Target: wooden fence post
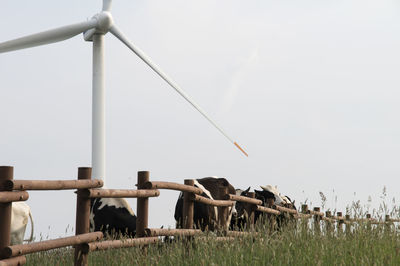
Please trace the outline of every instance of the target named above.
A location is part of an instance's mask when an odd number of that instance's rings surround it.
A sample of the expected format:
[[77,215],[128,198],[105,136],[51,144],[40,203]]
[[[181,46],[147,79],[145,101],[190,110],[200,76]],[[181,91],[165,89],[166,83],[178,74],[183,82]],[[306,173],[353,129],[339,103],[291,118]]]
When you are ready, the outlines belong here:
[[[248,215],[248,221],[245,223],[250,225],[246,228],[249,230],[254,230],[255,228],[255,207],[254,209],[252,206],[251,211]],[[248,192],[248,196],[253,199],[255,199],[255,192]]]
[[[228,214],[229,210],[227,209],[230,207],[222,206],[221,207],[217,207],[218,209],[218,216],[220,217],[216,217],[218,220],[218,226],[220,231],[222,231],[222,233],[227,233],[225,232],[229,230],[229,224],[227,224],[228,220]],[[222,186],[223,187],[219,187],[219,195],[223,196],[218,200],[225,199],[226,194],[229,194],[228,189],[228,187]]]
[[[301,229],[303,230],[303,234],[305,232],[309,233],[308,232],[309,219],[307,218],[302,218],[300,222],[301,226]],[[307,204],[303,204],[301,207],[301,213],[305,215],[309,214],[308,206]]]
[[[331,234],[333,232],[332,221],[328,220],[326,220],[325,223],[326,232],[327,234]],[[325,215],[327,218],[331,218],[332,216],[332,215],[331,211],[327,211],[326,210]]]
[[344,223],[343,219],[342,212],[337,212],[337,217],[339,218],[337,222],[337,228],[338,234],[342,233],[343,231],[343,223]]
[[366,214],[367,222],[367,226],[366,228],[369,232],[371,229],[371,214]]
[[[320,224],[321,216],[318,214],[314,214],[314,232],[318,234],[320,233],[321,229]],[[313,211],[314,210],[316,212],[320,212],[320,207],[314,207]]]
[[[89,233],[90,221],[89,222],[90,212],[90,204],[91,200],[83,193],[87,190],[85,189],[78,189],[77,193],[76,222],[75,231],[76,231],[75,235]],[[81,245],[75,246],[74,263],[75,266],[82,265],[88,265],[88,253],[84,252]],[[91,179],[91,175],[92,169],[89,167],[79,167],[78,170],[78,180],[87,180]]]
[[390,215],[385,215],[385,231],[388,235],[391,231],[391,229],[392,223],[390,217]]
[[[137,198],[137,212],[136,233],[136,237],[144,237],[145,235],[145,230],[148,226],[148,197],[146,198]],[[144,184],[149,181],[150,172],[146,171],[140,171],[138,172],[138,176],[137,183],[138,189],[144,189]]]
[[348,214],[346,214],[345,217],[346,222],[345,227],[345,233],[348,234],[351,232],[351,222],[350,215]]
[[[0,251],[1,251],[6,247],[10,245],[11,235],[11,218],[12,204],[13,203],[10,202],[6,203],[0,203]],[[9,166],[0,166],[0,191],[4,191],[3,184],[6,180],[12,180],[13,178],[13,167]],[[1,260],[4,257],[0,257]]]
[[[182,216],[183,228],[188,229],[193,229],[194,205],[193,197],[194,197],[193,193],[187,192],[183,192],[183,214]],[[192,179],[185,179],[184,182],[185,185],[194,186],[194,180]]]
[[307,204],[303,204],[301,207],[301,213],[306,214],[308,213],[308,205]]

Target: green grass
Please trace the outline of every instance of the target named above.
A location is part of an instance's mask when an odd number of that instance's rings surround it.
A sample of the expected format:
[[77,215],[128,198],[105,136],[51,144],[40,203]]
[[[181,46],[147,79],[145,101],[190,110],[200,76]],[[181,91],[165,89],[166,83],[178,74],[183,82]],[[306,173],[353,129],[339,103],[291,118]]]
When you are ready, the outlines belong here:
[[[299,224],[291,226],[281,231],[269,231],[263,226],[258,227],[259,234],[246,237],[239,237],[230,242],[218,242],[214,236],[209,235],[204,239],[187,242],[179,241],[167,244],[149,246],[145,248],[129,248],[92,252],[89,256],[89,265],[248,265],[264,265],[268,264],[275,265],[400,265],[400,237],[398,228],[392,226],[390,232],[383,226],[373,226],[369,228],[366,224],[353,228],[351,232],[347,233],[335,231],[327,232],[323,227],[321,233],[316,233],[310,228]],[[73,249],[62,249],[57,251],[44,252],[27,256],[27,265],[73,265]]]
[[[335,226],[327,227],[323,221],[318,230],[314,230],[312,220],[297,221],[296,224],[291,224],[281,230],[271,229],[271,224],[267,219],[263,223],[259,223],[255,230],[258,234],[252,234],[245,237],[238,237],[229,242],[218,242],[214,234],[210,234],[201,239],[195,238],[190,241],[175,241],[171,243],[162,243],[145,247],[126,248],[92,252],[89,255],[89,265],[243,265],[400,265],[400,227],[399,223],[388,226],[382,225],[354,224],[345,230],[345,224],[339,231]],[[73,249],[69,248],[27,255],[27,265],[73,265]],[[390,211],[387,205],[383,204],[379,209],[371,211],[374,217],[384,217],[387,213],[393,218],[400,218],[400,207],[395,205]],[[364,218],[368,212],[358,201],[346,208],[346,212],[354,218]]]

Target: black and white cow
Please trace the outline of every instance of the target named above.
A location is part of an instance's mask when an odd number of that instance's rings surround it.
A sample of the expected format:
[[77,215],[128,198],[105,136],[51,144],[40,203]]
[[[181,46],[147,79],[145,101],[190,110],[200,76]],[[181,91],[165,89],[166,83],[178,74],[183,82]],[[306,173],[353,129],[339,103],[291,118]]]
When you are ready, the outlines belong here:
[[[280,206],[296,210],[295,204],[294,200],[293,203],[290,198],[286,196],[281,195],[276,186],[274,187],[270,185],[261,186],[262,190],[255,190],[256,198],[262,201],[262,205],[270,208],[274,206],[272,205]],[[283,213],[276,217],[276,220],[278,228],[281,228],[281,226],[289,221],[290,215]],[[255,221],[257,221],[261,215],[265,215],[263,213],[256,211],[255,216]],[[265,216],[271,216],[270,214]]]
[[[238,229],[241,230],[245,229],[247,223],[253,210],[254,206],[251,204],[238,201],[237,201],[235,205],[236,212],[232,217],[230,225],[230,230],[234,230]],[[250,187],[248,189],[244,190],[240,189],[236,189],[235,194],[238,196],[242,196],[249,197]]]
[[[291,201],[289,197],[281,195],[276,187],[270,185],[265,186],[261,186],[262,190],[255,190],[256,198],[262,201],[262,206],[271,208],[276,205],[292,209],[296,209],[294,202]],[[232,229],[245,229],[250,215],[253,211],[254,207],[252,204],[240,202],[237,202],[236,205],[237,216],[233,216],[230,227]],[[256,222],[262,217],[266,217],[275,218],[275,216],[263,213],[264,212],[256,211],[254,213],[254,222]],[[288,220],[286,214],[282,214],[272,220],[277,222],[278,229],[283,223]],[[236,195],[244,196],[249,197],[250,187],[246,190],[236,189]]]
[[11,245],[15,245],[22,244],[24,240],[24,237],[29,218],[31,221],[31,231],[30,238],[24,241],[31,242],[33,240],[34,226],[31,211],[29,206],[24,202],[12,202],[11,223]]
[[131,237],[135,236],[136,232],[136,216],[126,200],[127,199],[121,198],[96,198],[91,200],[90,223],[90,231],[101,231],[106,234],[113,235],[126,235]]
[[294,206],[294,201],[292,202],[290,198],[286,196],[281,195],[276,186],[274,187],[270,185],[265,185],[267,186],[259,186],[264,190],[260,191],[255,190],[256,194],[256,199],[258,195],[265,198],[267,202],[268,205],[273,206],[271,205],[276,205],[284,207],[291,209],[296,209],[295,204]]
[[[198,202],[194,202],[194,224],[195,228],[199,228],[204,231],[205,230],[214,230],[218,228],[218,209],[217,207]],[[225,196],[220,194],[220,187],[228,187],[228,194],[235,194],[235,190],[233,186],[224,178],[212,177],[205,177],[207,178],[196,179],[194,186],[199,188],[203,190],[202,196],[210,199],[217,200],[223,200]],[[183,224],[182,218],[183,216],[183,193],[181,193],[176,204],[174,217],[177,223],[176,226],[178,228],[182,228]],[[232,214],[236,212],[234,206],[229,208],[226,227],[228,229],[232,215]]]

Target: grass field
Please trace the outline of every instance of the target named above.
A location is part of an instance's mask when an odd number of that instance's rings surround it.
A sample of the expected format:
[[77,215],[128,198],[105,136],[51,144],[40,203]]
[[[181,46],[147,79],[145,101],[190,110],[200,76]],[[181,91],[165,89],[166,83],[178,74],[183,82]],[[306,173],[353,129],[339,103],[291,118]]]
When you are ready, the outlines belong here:
[[[389,231],[385,225],[373,226],[363,224],[352,228],[351,233],[339,230],[329,231],[322,227],[321,234],[314,231],[311,226],[304,226],[301,222],[294,225],[290,225],[282,231],[270,231],[263,225],[257,228],[258,234],[237,238],[233,241],[227,242],[216,241],[215,235],[209,235],[205,238],[200,240],[195,239],[189,242],[177,241],[166,244],[149,246],[145,249],[140,247],[91,252],[89,258],[89,265],[248,265],[264,265],[268,264],[277,265],[400,265],[400,241],[399,228],[392,225]],[[57,251],[45,252],[27,256],[27,265],[73,265],[73,249],[62,249]]]

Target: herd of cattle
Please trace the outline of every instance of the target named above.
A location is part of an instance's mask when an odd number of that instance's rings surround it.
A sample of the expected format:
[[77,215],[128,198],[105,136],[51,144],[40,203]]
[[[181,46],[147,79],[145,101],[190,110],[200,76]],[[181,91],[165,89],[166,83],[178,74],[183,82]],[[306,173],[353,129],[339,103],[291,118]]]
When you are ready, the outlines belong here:
[[[109,234],[120,233],[134,236],[136,232],[136,216],[125,199],[121,198],[97,198],[91,200],[90,223],[90,231],[101,231]],[[29,217],[31,220],[31,231],[30,238],[26,241],[32,241],[33,237],[33,222],[31,212],[29,206],[23,202],[16,202],[12,204],[11,233],[11,245],[22,244]],[[235,194],[241,196],[247,196],[250,191],[250,186],[247,190],[235,189],[225,178],[211,177],[208,177],[195,180],[195,186],[203,190],[202,196],[214,200],[223,200],[225,196],[220,194],[220,187],[227,187],[229,194]],[[203,230],[215,230],[219,222],[218,208],[199,202],[194,202],[194,226]],[[271,207],[276,204],[287,208],[296,209],[294,204],[288,196],[284,196],[280,194],[276,187],[268,185],[266,186],[261,186],[262,190],[254,190],[256,199],[261,200],[263,207]],[[224,220],[227,221],[226,228],[235,229],[240,229],[245,227],[253,207],[251,204],[239,202],[229,208],[228,215]],[[177,223],[176,228],[182,228],[183,204],[183,193],[181,193],[176,204],[174,217]],[[255,211],[254,216],[255,223],[264,213]],[[282,221],[283,217],[277,216],[278,227]]]

